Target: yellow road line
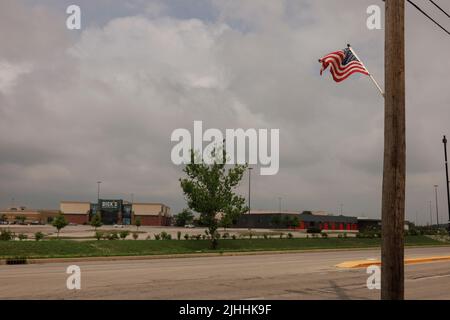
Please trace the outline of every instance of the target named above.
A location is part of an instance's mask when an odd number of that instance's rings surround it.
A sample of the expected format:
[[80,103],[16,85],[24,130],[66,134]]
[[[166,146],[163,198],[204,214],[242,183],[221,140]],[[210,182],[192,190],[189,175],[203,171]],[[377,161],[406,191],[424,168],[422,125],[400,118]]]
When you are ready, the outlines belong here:
[[[352,261],[347,261],[336,265],[336,267],[341,268],[362,268],[374,265],[381,265],[381,261],[379,260],[356,260]],[[425,263],[443,261],[450,261],[450,256],[432,256],[434,257],[429,257],[413,258],[405,259],[405,264],[410,264]]]

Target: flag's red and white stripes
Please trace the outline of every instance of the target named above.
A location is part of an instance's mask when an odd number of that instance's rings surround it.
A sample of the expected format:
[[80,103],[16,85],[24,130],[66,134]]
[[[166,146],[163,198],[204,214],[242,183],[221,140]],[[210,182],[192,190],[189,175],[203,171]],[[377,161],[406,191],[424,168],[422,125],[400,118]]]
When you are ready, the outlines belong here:
[[322,75],[325,70],[329,67],[334,80],[337,82],[340,82],[346,79],[350,76],[355,73],[361,73],[366,75],[370,75],[366,68],[364,66],[353,54],[349,48],[331,53],[318,61],[322,63],[322,68],[320,74]]

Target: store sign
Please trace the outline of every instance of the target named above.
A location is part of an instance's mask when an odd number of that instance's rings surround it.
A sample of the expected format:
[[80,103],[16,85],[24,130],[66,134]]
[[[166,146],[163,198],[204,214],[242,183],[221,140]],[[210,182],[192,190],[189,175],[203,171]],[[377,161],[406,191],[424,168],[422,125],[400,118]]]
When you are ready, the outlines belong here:
[[101,208],[104,209],[118,209],[119,207],[119,203],[118,201],[110,200],[105,200],[101,202]]

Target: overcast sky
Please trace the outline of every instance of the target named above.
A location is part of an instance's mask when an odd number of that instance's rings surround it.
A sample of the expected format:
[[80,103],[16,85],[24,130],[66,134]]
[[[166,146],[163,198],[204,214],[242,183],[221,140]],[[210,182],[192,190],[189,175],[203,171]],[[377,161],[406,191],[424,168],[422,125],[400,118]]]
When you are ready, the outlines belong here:
[[[136,201],[165,202],[176,212],[185,206],[178,180],[182,175],[181,168],[172,164],[170,134],[177,128],[193,129],[193,120],[202,120],[205,128],[247,128],[280,129],[280,172],[275,176],[252,176],[252,209],[278,209],[278,197],[282,197],[282,208],[288,210],[324,210],[336,213],[342,202],[345,215],[380,217],[383,146],[383,99],[366,76],[355,76],[340,84],[333,83],[329,73],[320,78],[317,59],[330,52],[344,48],[349,41],[384,88],[384,30],[369,31],[366,26],[367,6],[383,3],[375,0],[286,0],[273,1],[169,0],[163,1],[63,0],[1,0],[0,9],[0,207],[9,207],[14,196],[16,204],[37,208],[58,208],[60,200],[96,200],[97,180],[102,180],[102,197],[129,199],[132,192]],[[442,133],[450,134],[450,95],[448,75],[450,67],[450,38],[408,5],[407,17],[407,219],[414,220],[418,211],[421,224],[429,221],[429,201],[434,199],[433,184],[440,184],[439,204],[442,222],[446,215],[445,181],[443,163]],[[66,6],[77,3],[82,8],[82,29],[77,31],[66,30]],[[450,28],[448,19],[425,1],[418,0],[422,6]],[[246,197],[248,180],[245,176],[240,190]],[[446,1],[439,1],[449,12],[450,6]]]

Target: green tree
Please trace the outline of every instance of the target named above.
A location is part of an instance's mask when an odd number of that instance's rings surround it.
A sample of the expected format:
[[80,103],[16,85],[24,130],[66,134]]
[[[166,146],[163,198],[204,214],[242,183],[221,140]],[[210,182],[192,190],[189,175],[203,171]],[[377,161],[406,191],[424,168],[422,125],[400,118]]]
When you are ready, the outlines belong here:
[[184,226],[188,224],[191,224],[194,218],[194,215],[191,210],[187,209],[183,209],[182,212],[181,212],[175,216],[175,224],[180,227]]
[[57,236],[59,239],[59,234],[61,229],[62,229],[68,225],[68,222],[62,213],[59,214],[59,215],[55,217],[52,223],[52,224],[57,230]]
[[237,222],[237,221],[239,217],[242,212],[241,212],[235,208],[229,208],[225,211],[227,212],[224,212],[220,221],[220,225],[226,232],[226,229],[230,227]]
[[97,231],[97,228],[101,227],[103,225],[100,213],[98,211],[92,218],[90,223],[93,228],[94,226],[94,231]]
[[122,240],[126,240],[124,239],[131,233],[127,230],[122,230],[124,231],[121,231],[119,235]]
[[139,217],[138,216],[135,220],[135,225],[137,229],[138,230],[141,225],[141,218]]
[[43,233],[39,231],[40,232],[36,232],[34,235],[36,241],[39,241],[43,239],[44,238],[44,234]]
[[[183,170],[187,177],[180,179],[180,184],[190,209],[200,213],[201,221],[205,224],[209,231],[211,238],[211,248],[216,249],[218,245],[218,233],[217,231],[219,224],[215,216],[219,213],[231,214],[238,215],[247,211],[248,209],[245,205],[245,198],[235,194],[235,190],[238,186],[248,165],[235,165],[227,169],[225,162],[226,156],[226,150],[221,150],[222,158],[217,157],[218,154],[215,149],[211,151],[210,159],[198,159],[193,151],[191,151],[191,161]],[[208,160],[206,164],[205,160]]]

